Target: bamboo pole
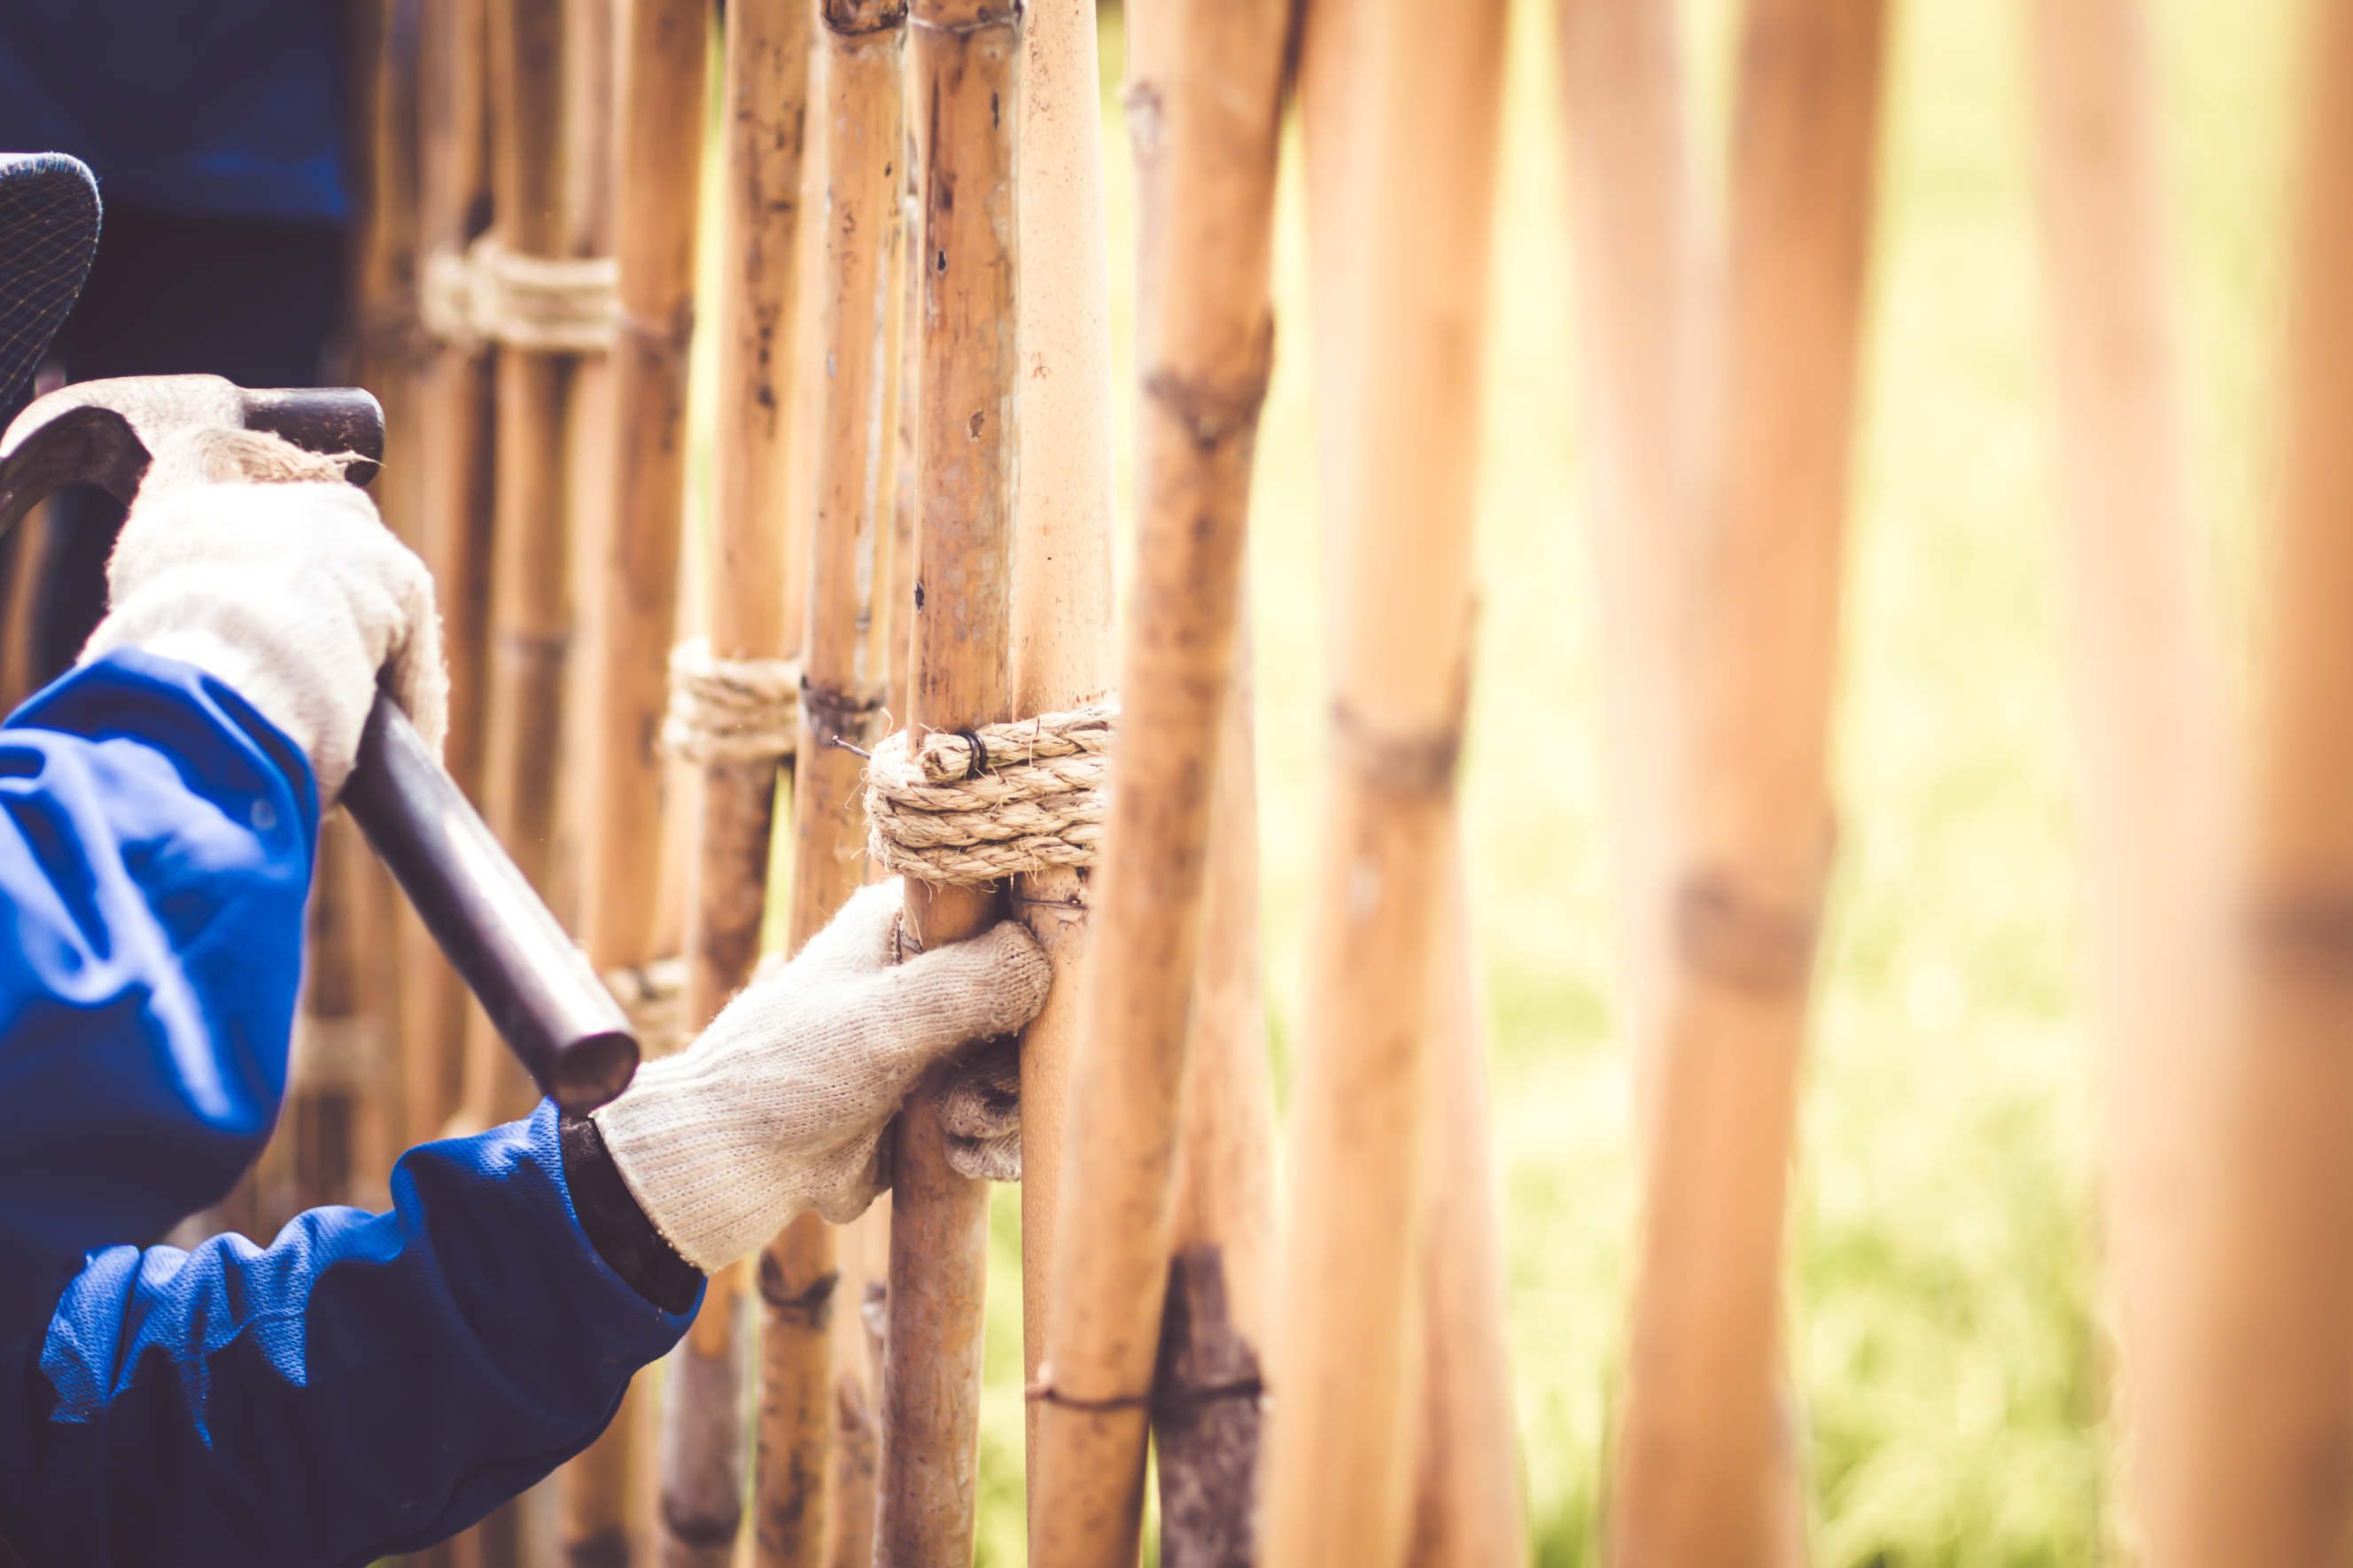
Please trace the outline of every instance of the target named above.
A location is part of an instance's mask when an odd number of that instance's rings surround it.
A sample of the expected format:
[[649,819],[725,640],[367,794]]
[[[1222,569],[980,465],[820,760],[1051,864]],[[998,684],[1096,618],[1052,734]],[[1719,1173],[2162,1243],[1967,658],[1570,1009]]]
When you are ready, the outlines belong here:
[[[1069,710],[1108,696],[1114,678],[1112,562],[1112,391],[1108,268],[1094,0],[1025,0],[1020,83],[1018,219],[1021,467],[1016,488],[1016,572],[1012,603],[1012,705],[1019,715]],[[1043,1358],[1069,1079],[1080,1040],[1088,946],[1088,874],[1076,868],[1048,868],[1016,880],[1015,905],[1052,963],[1054,978],[1044,1009],[1020,1037],[1024,1382],[1035,1382]],[[1026,1437],[1033,1465],[1039,1409],[1029,1407]]]
[[1160,1561],[1165,1568],[1215,1568],[1256,1561],[1257,1479],[1262,1435],[1264,1357],[1272,1310],[1274,1108],[1268,1055],[1260,943],[1254,722],[1246,614],[1227,694],[1210,826],[1205,908],[1216,915],[1205,927],[1193,983],[1168,1289],[1151,1413],[1160,1503]]
[[[710,651],[720,660],[776,660],[790,653],[797,630],[787,611],[787,583],[798,576],[784,496],[792,425],[804,142],[810,74],[810,7],[807,0],[751,0],[726,9],[724,49],[724,191],[719,238],[723,274],[714,507],[708,589]],[[723,1567],[733,1556],[744,1501],[748,1266],[739,1264],[712,1278],[695,1324],[670,1360],[663,1415],[660,1559],[676,1568]],[[705,761],[695,825],[686,1006],[690,1024],[700,1029],[751,976],[760,952],[776,791],[787,764],[774,756]]]
[[[664,765],[658,745],[677,609],[685,487],[687,360],[692,328],[699,180],[680,174],[701,167],[708,81],[709,10],[700,0],[627,0],[617,37],[619,84],[613,228],[618,259],[620,330],[611,362],[608,517],[593,580],[587,708],[597,729],[586,752],[582,924],[586,948],[600,970],[642,966],[665,956],[659,950]],[[634,1560],[647,1541],[639,1489],[641,1422],[627,1405],[603,1436],[560,1474],[560,1542],[574,1564]]]
[[[427,351],[416,381],[417,546],[435,578],[451,687],[450,724],[444,754],[453,779],[479,800],[483,726],[482,700],[492,474],[491,363],[482,344],[439,341]],[[419,28],[417,243],[420,255],[462,252],[487,223],[490,194],[485,142],[485,0],[421,0]],[[403,917],[400,965],[410,984],[402,1008],[405,1122],[412,1136],[437,1134],[456,1106],[470,996],[418,920]]]
[[1431,997],[1428,1134],[1424,1152],[1425,1254],[1423,1262],[1422,1407],[1409,1561],[1419,1568],[1480,1568],[1528,1561],[1528,1546],[1519,1491],[1510,1374],[1504,1342],[1504,1263],[1495,1210],[1484,1038],[1479,998],[1476,956],[1458,827],[1444,907],[1444,949]]
[[1723,353],[1723,455],[1709,467],[1679,672],[1685,686],[1668,906],[1651,912],[1672,935],[1650,1071],[1656,1075],[1610,1550],[1619,1563],[1767,1563],[1787,1551],[1789,1431],[1778,1394],[1779,1248],[1813,947],[1831,853],[1828,758],[1851,421],[1866,264],[1883,9],[1879,0],[1751,0],[1745,21]]
[[[891,1202],[887,1194],[837,1236],[838,1307],[833,1321],[834,1423],[827,1479],[827,1568],[865,1568],[873,1561],[880,1467],[880,1386],[888,1314]],[[891,448],[884,459],[892,465],[888,589],[877,608],[883,645],[885,731],[908,710],[913,586],[916,577],[914,460],[921,335],[913,325],[919,319],[923,277],[912,258],[912,242],[921,225],[913,127],[903,126],[900,193],[899,343],[890,369],[894,380],[888,405],[894,410]]]
[[[911,9],[910,100],[919,105],[922,209],[921,406],[916,426],[920,574],[914,594],[908,724],[920,731],[976,726],[1008,719],[1017,282],[1014,147],[1020,42],[1019,9],[993,0],[921,0]],[[986,1279],[987,1184],[952,1171],[932,1097],[944,1069],[934,1069],[900,1115],[896,1135],[875,1559],[886,1568],[962,1568],[973,1552],[978,1391]],[[906,921],[924,946],[973,935],[998,913],[997,890],[908,882]]]
[[2344,1561],[2353,1474],[2353,1079],[2346,951],[2353,898],[2353,814],[2344,789],[2353,754],[2353,627],[2343,609],[2353,583],[2353,453],[2342,437],[2353,408],[2353,305],[2342,285],[2353,260],[2353,217],[2342,197],[2353,173],[2353,105],[2342,89],[2353,68],[2353,12],[2324,5],[2308,13],[2300,175],[2295,183],[2283,394],[2284,460],[2278,509],[2258,575],[2264,640],[2252,664],[2249,762],[2217,939],[2222,945],[2221,1031],[2187,1085],[2201,1121],[2191,1152],[2180,1246],[2168,1280],[2181,1321],[2154,1365],[2140,1484],[2151,1568],[2225,1562],[2258,1568]]
[[[2211,615],[2195,582],[2188,488],[2181,463],[2180,380],[2170,300],[2147,17],[2137,0],[2041,1],[2031,7],[2038,180],[2059,425],[2065,564],[2078,744],[2078,796],[2093,898],[2093,978],[2101,1010],[2109,1261],[2130,1409],[2161,1379],[2166,1341],[2151,1320],[2171,1299],[2180,1259],[2179,1194],[2190,1188],[2188,1137],[2200,1105],[2188,1080],[2201,1034],[2212,1025],[2196,923],[2211,908],[2225,742]],[[2158,1496],[2147,1420],[2127,1419],[2136,1497]]]
[[1147,1411],[1169,1276],[1180,1096],[1186,1075],[1187,1027],[1208,876],[1210,805],[1239,616],[1250,457],[1272,344],[1268,275],[1287,7],[1187,5],[1158,21],[1160,81],[1131,99],[1136,120],[1149,312],[1140,322],[1143,398],[1138,449],[1139,527],[1135,582],[1121,667],[1123,717],[1106,849],[1091,894],[1095,961],[1084,1000],[1082,1037],[1100,1043],[1072,1068],[1044,1363],[1038,1371],[1032,1563],[1125,1563],[1136,1552]]
[[1335,289],[1319,289],[1318,335],[1345,347],[1316,354],[1321,449],[1345,448],[1345,467],[1327,476],[1324,503],[1333,598],[1331,766],[1294,1112],[1293,1170],[1275,1373],[1280,1415],[1271,1430],[1265,1560],[1270,1565],[1400,1563],[1409,1528],[1412,1365],[1416,1355],[1427,1024],[1447,931],[1442,917],[1452,861],[1453,790],[1470,673],[1471,543],[1504,12],[1500,3],[1457,10],[1436,30],[1404,0],[1366,0],[1334,31],[1311,13],[1302,69],[1319,86],[1305,100],[1317,174],[1339,186],[1310,199],[1311,254],[1318,271],[1345,269]]
[[[523,874],[545,895],[550,889],[559,794],[566,778],[563,754],[566,652],[572,630],[566,418],[574,355],[504,344],[495,351],[497,449],[491,551],[482,797],[484,817]],[[564,122],[565,0],[491,0],[491,78],[498,100],[492,140],[496,233],[509,252],[551,260],[567,256]],[[540,1095],[480,1007],[468,1008],[458,1131],[473,1131],[528,1114]]]

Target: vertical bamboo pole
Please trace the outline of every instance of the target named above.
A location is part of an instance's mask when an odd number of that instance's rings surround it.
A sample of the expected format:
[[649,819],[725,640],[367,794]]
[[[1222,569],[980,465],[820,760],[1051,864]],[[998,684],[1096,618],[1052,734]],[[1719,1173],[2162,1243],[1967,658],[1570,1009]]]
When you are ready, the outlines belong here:
[[1423,1264],[1422,1409],[1409,1562],[1419,1568],[1481,1568],[1528,1561],[1528,1547],[1519,1494],[1510,1374],[1504,1342],[1504,1265],[1495,1211],[1485,1054],[1472,929],[1458,828],[1444,904],[1444,945],[1430,997],[1430,1122],[1424,1152],[1425,1253]]
[[1271,1429],[1265,1561],[1271,1565],[1401,1563],[1409,1529],[1412,1366],[1420,1268],[1422,1120],[1430,1011],[1447,931],[1443,917],[1453,854],[1453,788],[1470,677],[1471,545],[1504,14],[1500,3],[1457,10],[1437,29],[1404,0],[1361,0],[1335,31],[1311,14],[1303,69],[1322,83],[1306,108],[1325,153],[1313,165],[1340,185],[1310,201],[1314,265],[1346,270],[1317,327],[1346,350],[1316,355],[1322,449],[1345,449],[1345,468],[1328,476],[1324,500],[1334,613],[1331,769],[1293,1132],[1295,1176],[1284,1240],[1283,1319],[1274,1371],[1280,1414]]
[[1267,1047],[1260,942],[1254,721],[1246,614],[1227,696],[1210,824],[1205,909],[1215,913],[1204,929],[1195,973],[1188,1035],[1170,1272],[1151,1413],[1160,1503],[1160,1561],[1165,1568],[1215,1568],[1255,1562],[1266,1336],[1272,1310],[1274,1110]]
[[[2037,1],[2031,9],[2039,183],[2066,522],[2063,537],[2078,740],[2078,798],[2092,883],[2094,981],[2102,1011],[2108,1247],[2130,1407],[2158,1380],[2165,1341],[2150,1320],[2170,1299],[2179,1259],[2179,1194],[2189,1189],[2187,1135],[2200,1107],[2187,1079],[2201,1034],[2211,1023],[2195,921],[2213,905],[2212,858],[2224,745],[2211,619],[2194,580],[2189,507],[2180,458],[2179,373],[2170,301],[2147,17],[2137,0]],[[2137,1497],[2157,1496],[2147,1420],[2129,1419]]]
[[[792,427],[803,156],[810,73],[809,0],[749,0],[726,9],[724,50],[724,190],[719,242],[723,260],[713,519],[708,588],[710,650],[719,660],[778,659],[789,653],[798,629],[787,616],[786,584],[794,576],[785,473]],[[677,1568],[722,1567],[732,1559],[744,1506],[747,1266],[736,1265],[712,1279],[697,1321],[670,1360],[662,1417],[661,1561]],[[691,1023],[701,1028],[750,977],[759,956],[780,758],[717,759],[703,763],[695,837],[686,1006]]]
[[[880,1466],[880,1383],[885,1334],[892,1205],[887,1193],[837,1237],[838,1308],[833,1321],[834,1423],[827,1479],[827,1568],[865,1568],[873,1560]],[[924,279],[913,258],[913,241],[921,224],[913,127],[903,125],[899,199],[898,346],[889,370],[894,382],[887,403],[893,410],[891,447],[883,459],[893,467],[887,587],[876,609],[883,647],[885,731],[907,712],[913,587],[916,574],[914,457],[921,333],[916,330]]]
[[[664,766],[658,746],[677,605],[685,484],[687,370],[693,317],[697,209],[706,103],[710,15],[702,0],[625,0],[618,46],[617,179],[614,208],[621,322],[612,364],[608,526],[601,529],[586,708],[597,728],[586,759],[582,925],[590,957],[602,969],[641,966],[659,959]],[[561,1474],[562,1545],[575,1564],[632,1560],[645,1538],[635,1483],[641,1463],[638,1424],[627,1405],[603,1436]]]
[[1180,1100],[1187,1070],[1187,1030],[1208,876],[1211,807],[1240,606],[1251,450],[1272,347],[1268,274],[1287,6],[1184,5],[1156,22],[1159,82],[1130,99],[1137,132],[1149,313],[1140,320],[1143,399],[1138,447],[1139,531],[1135,584],[1120,670],[1124,716],[1105,852],[1091,892],[1094,963],[1084,998],[1082,1037],[1098,1043],[1071,1068],[1044,1363],[1039,1367],[1031,1563],[1124,1564],[1136,1551],[1147,1412],[1169,1279]]
[[[567,773],[562,765],[565,673],[571,623],[566,411],[573,355],[504,344],[495,351],[497,444],[482,783],[483,816],[528,879],[545,894],[553,868],[557,798]],[[519,256],[552,259],[566,256],[564,93],[565,0],[490,0],[491,79],[499,105],[492,130],[496,232],[504,247]],[[480,1007],[468,1008],[459,1129],[475,1131],[527,1114],[540,1096]]]
[[[416,383],[417,547],[435,578],[451,684],[450,724],[444,754],[454,780],[477,799],[480,781],[483,651],[487,609],[492,464],[490,358],[480,343],[441,342],[428,349]],[[485,142],[485,0],[422,0],[419,26],[417,243],[421,255],[461,252],[488,223],[490,195]],[[470,995],[412,914],[403,918],[401,967],[412,984],[402,1009],[405,1121],[413,1136],[437,1133],[455,1106]]]
[[2345,1560],[2353,1466],[2353,994],[2348,994],[2348,931],[2353,931],[2353,810],[2344,783],[2353,773],[2353,626],[2344,610],[2353,582],[2353,451],[2343,437],[2353,410],[2353,304],[2343,286],[2353,261],[2353,214],[2343,198],[2353,174],[2353,11],[2323,5],[2308,12],[2301,159],[2289,266],[2289,339],[2284,357],[2284,467],[2278,510],[2259,577],[2266,638],[2253,665],[2249,765],[2225,902],[2222,1031],[2191,1086],[2202,1123],[2193,1149],[2178,1269],[2169,1280],[2183,1323],[2158,1363],[2147,1412],[2157,1462],[2140,1480],[2153,1568],[2225,1562],[2258,1568]]
[[[1021,468],[1016,486],[1016,572],[1012,605],[1012,705],[1019,715],[1067,710],[1106,697],[1113,681],[1111,379],[1108,268],[1094,0],[1025,0],[1020,88],[1018,220]],[[1043,1011],[1023,1034],[1020,1047],[1024,1382],[1035,1382],[1044,1351],[1065,1111],[1072,1058],[1079,1044],[1087,947],[1088,873],[1055,868],[1018,879],[1017,908],[1051,962],[1055,980]],[[1034,1457],[1038,1409],[1028,1410],[1027,1441]]]
[[1643,1160],[1644,1208],[1610,1548],[1619,1563],[1767,1563],[1787,1549],[1787,1429],[1777,1396],[1780,1237],[1815,934],[1831,854],[1828,760],[1851,424],[1867,253],[1883,9],[1879,0],[1751,0],[1746,17],[1732,202],[1722,457],[1710,466],[1680,668],[1685,689],[1669,907],[1651,911],[1672,937],[1652,1053],[1655,1110]]
[[[910,100],[918,105],[922,205],[921,405],[916,428],[920,575],[915,585],[908,723],[920,730],[959,729],[1008,719],[1017,282],[1014,147],[1018,106],[1019,9],[998,0],[920,0],[912,9]],[[910,1100],[897,1125],[875,1556],[885,1568],[961,1568],[973,1552],[977,1405],[986,1276],[987,1186],[950,1169],[932,1100],[936,1070]],[[907,883],[907,925],[927,945],[973,935],[997,913],[997,890]]]

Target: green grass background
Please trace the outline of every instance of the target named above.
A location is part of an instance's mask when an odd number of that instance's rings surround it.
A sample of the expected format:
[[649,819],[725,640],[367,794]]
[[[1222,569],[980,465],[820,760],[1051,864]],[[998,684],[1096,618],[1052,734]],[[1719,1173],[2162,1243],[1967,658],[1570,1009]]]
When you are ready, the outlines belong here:
[[[1816,1560],[1826,1564],[2082,1564],[2116,1556],[2116,1462],[2093,1194],[2097,1108],[2079,977],[2079,897],[2055,606],[2051,424],[2029,168],[2021,7],[2016,0],[1917,0],[1895,7],[1852,515],[1837,769],[1841,847],[1805,1089],[1788,1286],[1790,1352],[1803,1407]],[[1629,1049],[1615,1023],[1591,584],[1583,527],[1558,92],[1549,5],[1516,0],[1505,105],[1478,536],[1482,604],[1466,804],[1493,1065],[1496,1172],[1509,1263],[1509,1336],[1533,1552],[1546,1565],[1598,1561],[1606,1428],[1622,1331],[1632,1224]],[[2263,497],[2297,5],[2156,0],[2157,42],[2199,509],[2218,541],[2243,540]],[[1279,1064],[1297,1016],[1317,773],[1322,664],[1308,354],[1315,306],[1308,284],[1293,138],[1277,261],[1279,362],[1260,447],[1253,523],[1270,1007]],[[997,1200],[982,1471],[981,1563],[1018,1563],[1022,1547],[1018,1202]],[[1131,385],[1131,174],[1117,106],[1119,16],[1104,12],[1104,112],[1119,384]],[[1704,155],[1721,171],[1733,47],[1730,0],[1685,5],[1687,50]]]

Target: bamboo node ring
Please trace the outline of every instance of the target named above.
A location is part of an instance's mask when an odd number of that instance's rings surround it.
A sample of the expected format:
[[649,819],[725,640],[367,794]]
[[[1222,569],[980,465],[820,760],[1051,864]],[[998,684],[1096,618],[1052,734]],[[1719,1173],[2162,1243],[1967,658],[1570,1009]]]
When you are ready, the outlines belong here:
[[662,745],[670,753],[697,764],[780,761],[796,751],[804,691],[799,664],[791,660],[768,658],[729,659],[713,655],[708,639],[697,637],[678,644],[670,658],[670,700],[661,731]]
[[418,317],[427,332],[439,341],[466,347],[488,342],[529,352],[596,353],[612,348],[619,321],[617,260],[613,258],[545,258],[512,251],[488,233],[463,250],[444,247],[427,258],[419,276]]
[[1024,1399],[1029,1402],[1052,1405],[1075,1411],[1097,1413],[1145,1408],[1152,1403],[1150,1394],[1125,1394],[1099,1397],[1089,1397],[1064,1393],[1053,1385],[1050,1369],[1041,1366],[1039,1379],[1025,1387]]
[[1118,705],[1108,702],[1079,710],[955,731],[895,732],[877,744],[868,766],[865,804],[870,824],[869,853],[886,870],[929,882],[979,886],[1054,867],[1084,868],[1094,863],[1107,816],[1110,752]]

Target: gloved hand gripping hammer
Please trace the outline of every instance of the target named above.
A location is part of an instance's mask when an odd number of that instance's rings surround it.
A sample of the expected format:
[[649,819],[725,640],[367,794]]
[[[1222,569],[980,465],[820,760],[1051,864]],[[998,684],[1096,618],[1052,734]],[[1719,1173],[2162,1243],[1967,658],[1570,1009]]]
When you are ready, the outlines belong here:
[[[392,700],[377,695],[342,801],[533,1079],[566,1111],[585,1112],[618,1096],[635,1072],[640,1051],[627,1019],[596,973]],[[0,437],[0,536],[47,494],[67,484],[95,485],[130,504],[164,437],[188,429],[221,426],[266,430],[314,453],[360,455],[344,477],[364,486],[378,471],[384,443],[383,411],[372,395],[358,389],[246,391],[219,377],[184,374],[75,384],[30,404]]]

